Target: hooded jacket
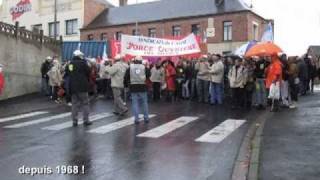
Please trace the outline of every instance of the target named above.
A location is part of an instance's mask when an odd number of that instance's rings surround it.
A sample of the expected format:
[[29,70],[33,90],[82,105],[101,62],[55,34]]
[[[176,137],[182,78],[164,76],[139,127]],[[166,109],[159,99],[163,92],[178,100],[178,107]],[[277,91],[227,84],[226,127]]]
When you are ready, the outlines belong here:
[[281,79],[282,81],[282,64],[279,59],[278,57],[274,56],[272,57],[272,61],[267,70],[266,87],[268,89],[269,89],[273,81],[277,80],[278,76],[280,81]]

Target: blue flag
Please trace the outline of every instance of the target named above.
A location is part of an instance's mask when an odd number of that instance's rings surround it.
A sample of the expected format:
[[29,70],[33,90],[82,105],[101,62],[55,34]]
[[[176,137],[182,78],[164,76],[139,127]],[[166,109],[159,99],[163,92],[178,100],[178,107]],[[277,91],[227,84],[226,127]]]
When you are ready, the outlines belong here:
[[261,42],[272,42],[274,41],[273,32],[273,28],[271,23],[269,23],[266,28],[264,33],[261,39]]

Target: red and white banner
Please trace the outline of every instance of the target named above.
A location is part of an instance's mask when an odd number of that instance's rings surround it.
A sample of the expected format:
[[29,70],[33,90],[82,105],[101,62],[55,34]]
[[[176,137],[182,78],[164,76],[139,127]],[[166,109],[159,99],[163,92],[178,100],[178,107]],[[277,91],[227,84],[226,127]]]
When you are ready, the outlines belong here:
[[191,34],[186,37],[180,40],[175,40],[155,38],[146,37],[142,36],[138,36],[122,35],[121,38],[121,55],[141,56],[146,57],[179,56],[198,53],[201,51],[198,43],[196,38],[194,34]]
[[30,0],[22,0],[16,4],[16,6],[11,7],[10,10],[10,14],[12,15],[12,19],[13,21],[15,20],[25,13],[30,11],[32,10],[32,6]]
[[111,40],[110,43],[110,47],[111,53],[109,54],[111,58],[117,57],[115,56],[121,53],[121,51],[120,53],[121,49],[121,46],[120,41],[115,40]]

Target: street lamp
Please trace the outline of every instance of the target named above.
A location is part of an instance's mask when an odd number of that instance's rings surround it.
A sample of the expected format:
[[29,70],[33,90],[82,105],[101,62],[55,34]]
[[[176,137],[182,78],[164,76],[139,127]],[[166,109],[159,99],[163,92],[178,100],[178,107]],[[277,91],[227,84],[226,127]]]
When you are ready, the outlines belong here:
[[57,40],[57,0],[54,0],[54,39]]
[[[136,32],[135,35],[138,35],[138,20],[136,20],[135,31]],[[136,0],[136,4],[138,4],[138,0]]]

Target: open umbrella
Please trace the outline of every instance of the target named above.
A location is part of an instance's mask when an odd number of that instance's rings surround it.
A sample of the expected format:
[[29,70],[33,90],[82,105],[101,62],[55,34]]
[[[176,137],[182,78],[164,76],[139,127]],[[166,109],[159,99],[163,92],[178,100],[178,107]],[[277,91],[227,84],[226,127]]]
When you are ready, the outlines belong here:
[[253,40],[254,41],[250,41],[244,44],[237,49],[236,50],[234,53],[234,55],[240,56],[240,57],[245,55],[248,50],[252,48],[256,43],[257,45],[257,41]]
[[275,44],[270,42],[265,42],[263,43],[259,43],[253,46],[245,55],[246,57],[259,56],[269,56],[279,54],[277,53],[282,52],[281,48]]

